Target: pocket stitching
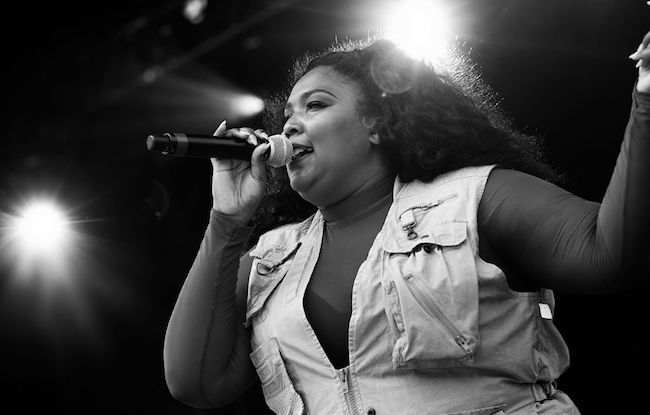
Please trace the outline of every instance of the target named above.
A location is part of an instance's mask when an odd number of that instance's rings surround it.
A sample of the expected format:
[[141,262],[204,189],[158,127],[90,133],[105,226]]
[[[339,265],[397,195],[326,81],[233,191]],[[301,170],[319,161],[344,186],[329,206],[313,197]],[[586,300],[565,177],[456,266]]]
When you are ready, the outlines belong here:
[[[251,252],[251,256],[257,260],[255,269],[258,274],[264,277],[266,277],[274,273],[278,270],[293,257],[300,247],[303,244],[299,241],[291,250],[274,248],[267,250],[264,255],[258,255],[256,251]],[[269,268],[263,272],[260,270],[260,265]]]
[[[471,359],[476,343],[471,337],[469,338],[456,326],[438,304],[435,298],[426,292],[430,289],[421,281],[416,276],[412,276],[405,284],[407,288],[410,292],[416,303],[429,317],[440,323],[444,326],[454,342],[465,355],[456,359],[463,361]],[[415,293],[409,286],[411,280],[416,282]],[[461,343],[467,342],[472,346],[470,350],[466,349]],[[418,299],[420,294],[427,297],[424,299]],[[432,311],[426,305],[431,302]],[[428,300],[426,303],[424,300]]]
[[[422,318],[433,318],[440,326],[436,331],[447,338],[449,350],[437,358],[434,353],[430,358],[428,353],[422,354],[417,351],[417,345],[413,345],[413,350],[406,361],[402,360],[400,366],[416,368],[426,368],[464,366],[473,362],[479,340],[477,336],[471,334],[467,335],[461,327],[465,327],[464,318],[460,320],[460,326],[454,322],[444,308],[439,311],[444,318],[438,317],[419,303],[424,300],[434,301],[437,308],[441,307],[429,293],[424,291],[424,298],[417,301],[416,296],[411,293],[413,304],[408,306],[417,306],[422,314]],[[423,230],[419,233],[424,234],[426,230],[434,229],[426,235],[429,240],[436,239],[440,244],[432,244],[435,248],[435,252],[425,249],[427,255],[460,249],[468,243],[467,226],[467,221],[447,221],[436,223],[420,223]],[[392,346],[394,355],[400,339],[408,343],[408,337],[411,330],[408,320],[409,316],[405,314],[400,300],[400,315],[404,330],[399,330],[395,317],[395,296],[400,297],[400,291],[391,278],[385,284],[386,308],[389,326],[394,337]],[[384,239],[383,247],[388,262],[392,256],[407,256],[416,255],[420,251],[417,247],[428,243],[423,235],[419,240],[406,241],[403,234],[398,234],[403,239],[396,244],[400,248],[399,252],[391,251],[391,241]],[[409,271],[396,264],[397,268],[392,269],[405,275]],[[403,281],[408,287],[402,287],[409,291],[418,288],[408,286],[413,282]],[[417,326],[425,323],[415,318],[411,324]],[[395,293],[391,293],[389,289],[391,283]],[[453,325],[453,331],[448,327]],[[444,236],[446,232],[450,237]],[[466,322],[473,325],[477,323]],[[470,326],[469,331],[473,332]]]
[[482,414],[488,415],[488,413],[491,415],[498,415],[506,406],[506,404],[499,404],[465,411],[446,413],[445,415],[484,415]]
[[431,224],[423,227],[419,230],[420,234],[418,239],[408,239],[408,237],[400,232],[393,230],[383,242],[382,247],[384,251],[390,254],[407,254],[413,252],[418,245],[429,244],[441,247],[456,247],[461,245],[467,241],[467,222],[463,221],[447,221]]
[[[249,354],[252,363],[255,368],[262,385],[262,390],[267,404],[273,410],[292,410],[297,406],[304,409],[304,404],[301,397],[295,389],[287,372],[279,350],[279,346],[276,338],[271,338],[259,346]],[[267,381],[263,381],[259,372],[264,367],[269,367],[271,376]],[[283,393],[289,394],[288,399],[280,398],[280,401],[273,402],[273,407],[269,402]],[[277,405],[281,405],[278,409]]]

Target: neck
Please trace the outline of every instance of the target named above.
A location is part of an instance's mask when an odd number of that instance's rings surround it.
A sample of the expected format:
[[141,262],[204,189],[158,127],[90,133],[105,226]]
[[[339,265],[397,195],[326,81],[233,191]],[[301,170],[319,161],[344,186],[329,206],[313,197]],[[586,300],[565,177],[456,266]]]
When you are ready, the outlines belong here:
[[392,192],[395,178],[391,175],[387,175],[367,182],[353,192],[342,199],[326,207],[319,207],[323,217],[328,223],[339,223],[352,221],[383,205],[388,204],[392,201]]

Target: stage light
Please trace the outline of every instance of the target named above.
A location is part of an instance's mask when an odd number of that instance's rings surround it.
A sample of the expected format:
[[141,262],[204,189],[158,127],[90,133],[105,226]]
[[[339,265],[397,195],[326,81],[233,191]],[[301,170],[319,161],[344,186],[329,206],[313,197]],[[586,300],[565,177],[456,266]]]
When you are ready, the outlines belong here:
[[191,23],[196,24],[200,23],[204,20],[205,16],[205,10],[207,6],[208,0],[186,0],[184,7],[183,14]]
[[66,245],[68,241],[69,231],[69,222],[60,208],[52,202],[45,200],[35,201],[26,206],[20,215],[14,218],[11,226],[13,239],[15,239],[19,247],[23,253],[29,256],[44,257],[50,257],[59,253]]
[[381,37],[391,40],[406,53],[413,58],[420,59],[435,65],[445,61],[449,58],[451,43],[453,36],[454,25],[450,14],[445,6],[445,2],[441,0],[405,0],[403,1],[394,1],[386,8],[380,27]]
[[235,97],[233,101],[234,105],[237,109],[237,110],[241,115],[246,117],[253,116],[261,112],[264,108],[264,101],[260,98],[256,96],[252,95],[240,95],[242,96]]

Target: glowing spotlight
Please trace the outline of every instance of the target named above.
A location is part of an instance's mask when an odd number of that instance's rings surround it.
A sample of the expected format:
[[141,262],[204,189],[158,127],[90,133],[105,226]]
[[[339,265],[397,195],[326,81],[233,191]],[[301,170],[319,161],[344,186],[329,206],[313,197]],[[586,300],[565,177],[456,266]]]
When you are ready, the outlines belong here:
[[200,23],[204,20],[205,16],[205,10],[207,6],[208,0],[186,0],[184,7],[183,14],[191,23],[196,24]]
[[13,219],[12,229],[13,236],[19,244],[22,251],[31,256],[46,256],[56,255],[60,250],[64,248],[67,242],[69,233],[68,221],[60,208],[50,201],[35,201],[25,207],[21,215]]
[[405,0],[403,1],[395,1],[386,9],[381,27],[382,37],[391,40],[406,53],[414,59],[420,59],[433,64],[446,61],[450,53],[451,41],[453,37],[453,23],[450,16],[441,0]]
[[264,108],[264,101],[260,98],[256,96],[252,95],[242,95],[234,99],[234,105],[242,116],[248,117],[249,116],[253,116],[261,112]]

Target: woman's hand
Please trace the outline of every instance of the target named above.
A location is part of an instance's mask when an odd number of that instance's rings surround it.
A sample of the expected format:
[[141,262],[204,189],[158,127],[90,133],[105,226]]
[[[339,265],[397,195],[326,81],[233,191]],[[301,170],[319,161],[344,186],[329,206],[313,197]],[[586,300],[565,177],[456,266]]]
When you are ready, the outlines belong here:
[[[264,195],[267,176],[264,154],[270,144],[266,143],[255,147],[250,161],[234,160],[211,158],[213,169],[212,185],[213,209],[218,212],[232,217],[233,221],[243,225],[251,218]],[[249,128],[237,128],[226,130],[226,121],[222,121],[213,136],[236,137],[245,140],[254,145],[258,145],[258,138],[268,138],[262,130],[253,130]]]
[[638,92],[645,93],[650,93],[650,46],[649,48],[650,40],[650,31],[644,37],[636,52],[630,55],[630,59],[636,60],[639,73],[636,88]]

